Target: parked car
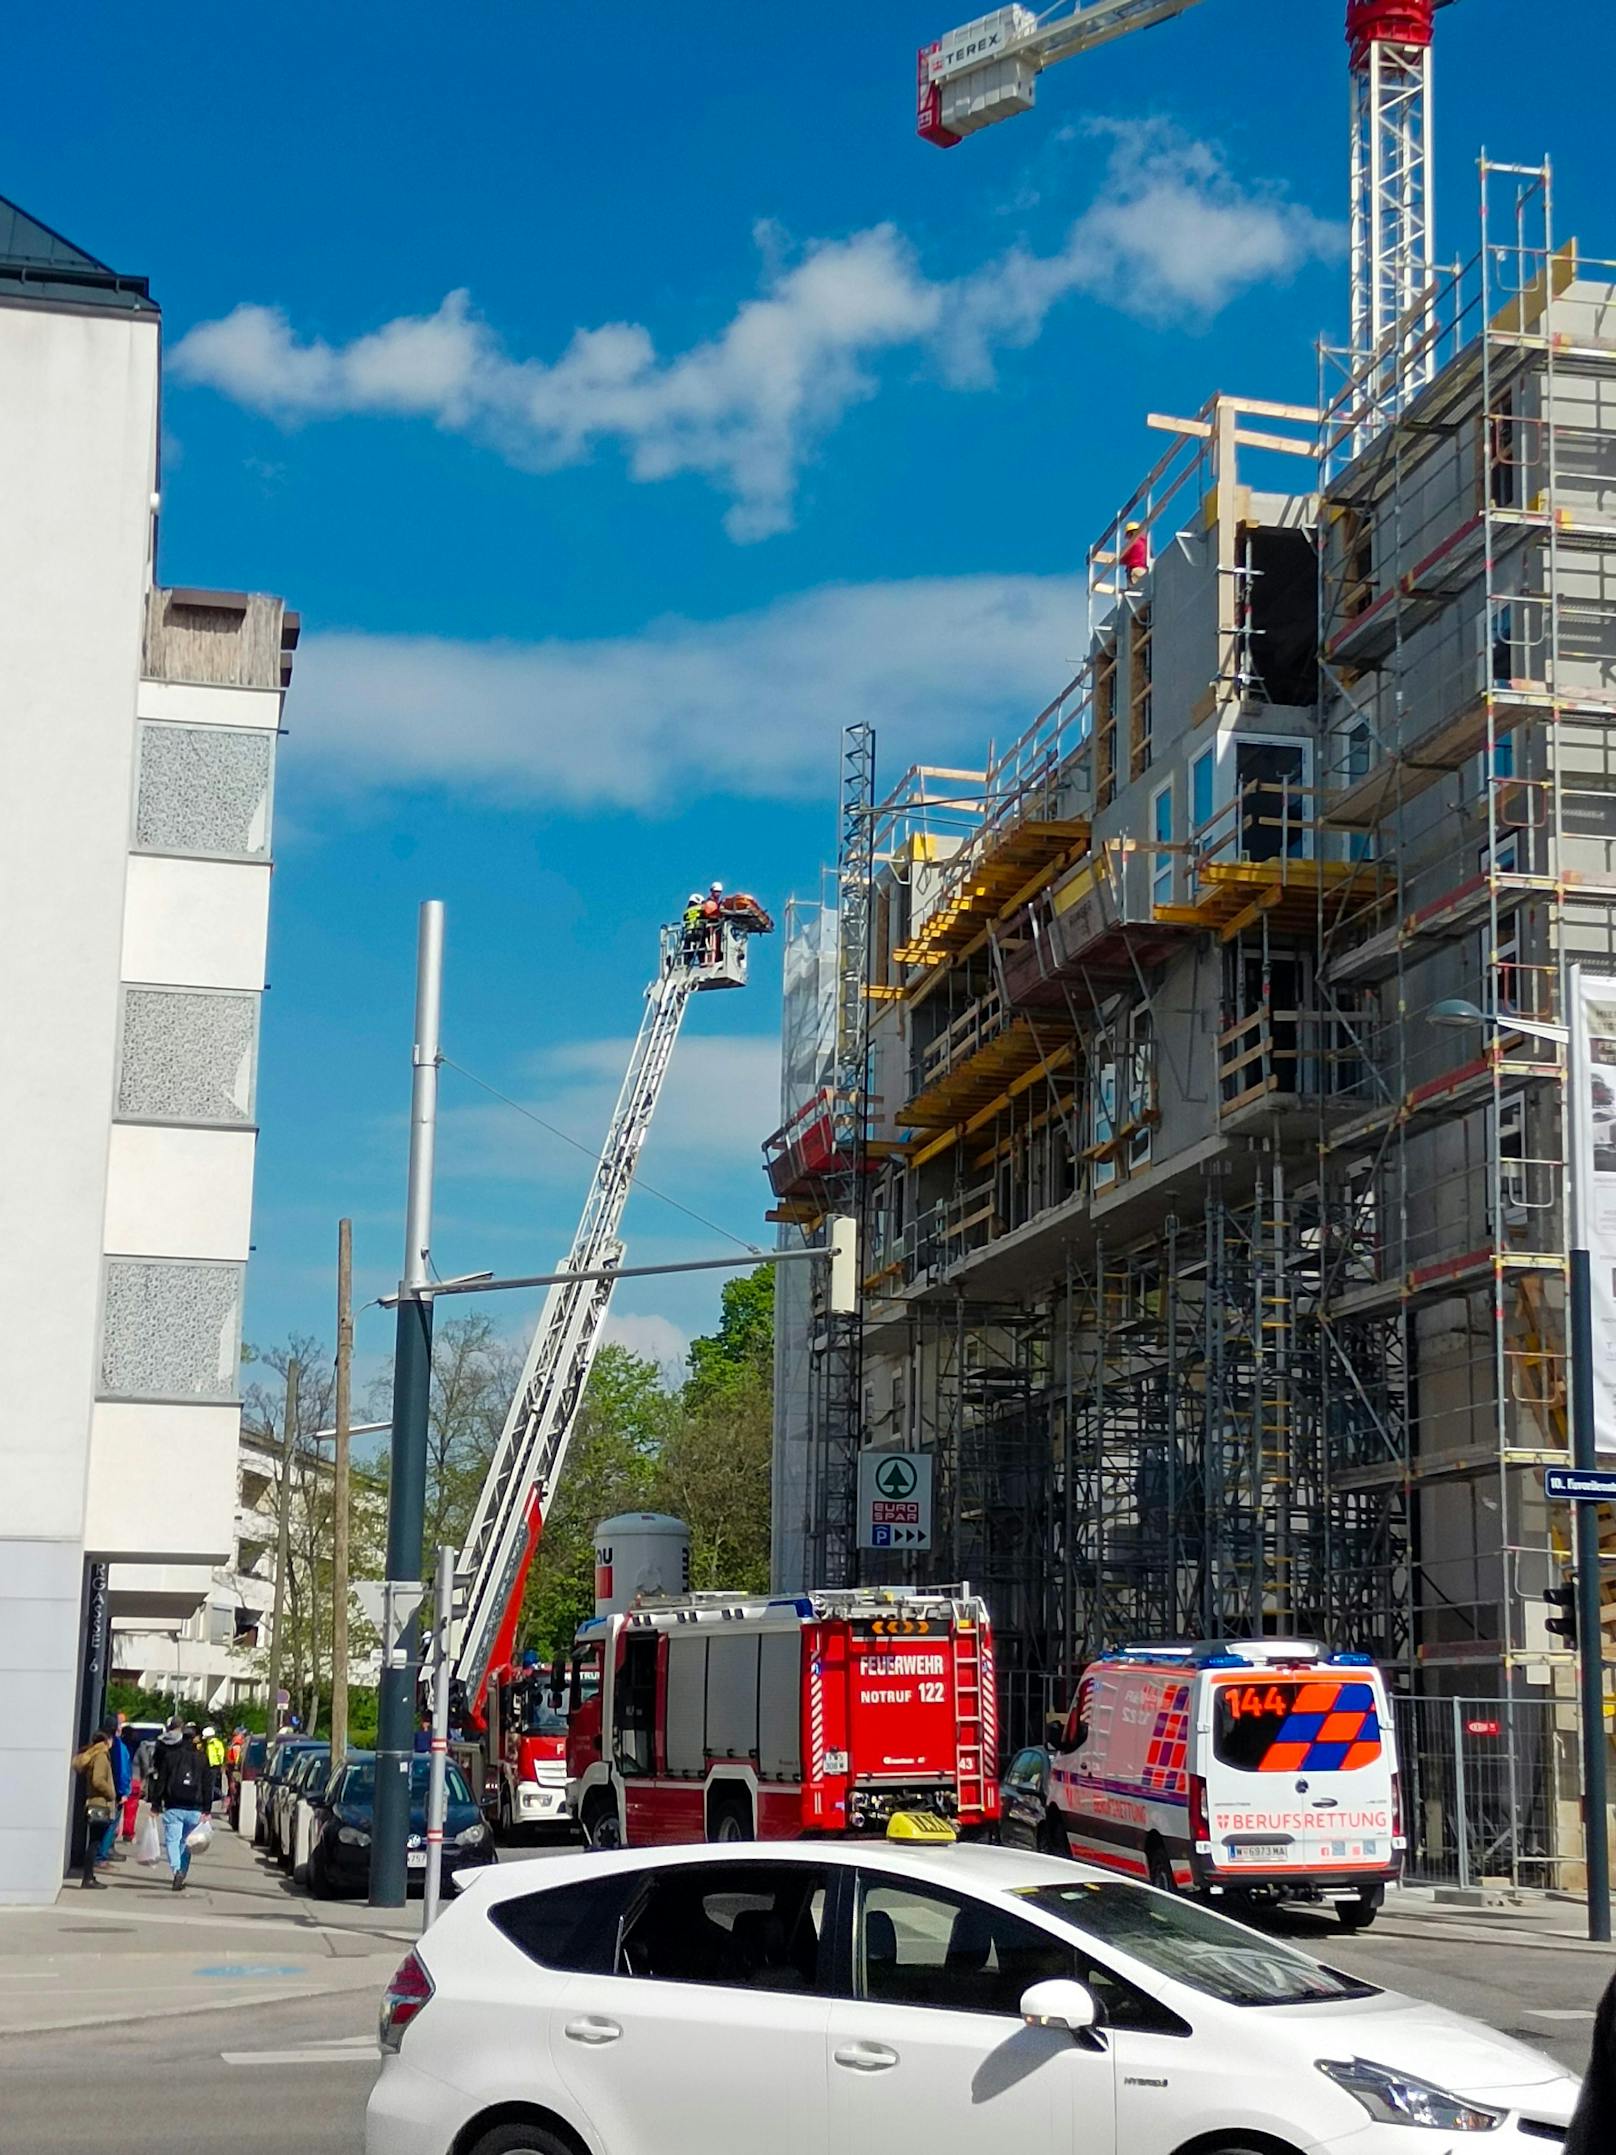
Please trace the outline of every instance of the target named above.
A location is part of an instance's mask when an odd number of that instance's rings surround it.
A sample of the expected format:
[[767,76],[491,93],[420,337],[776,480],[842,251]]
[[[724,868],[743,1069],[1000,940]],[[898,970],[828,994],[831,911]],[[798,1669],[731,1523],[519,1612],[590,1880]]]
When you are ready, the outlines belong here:
[[249,1735],[244,1744],[234,1773],[231,1778],[227,1809],[229,1822],[233,1829],[239,1831],[241,1806],[240,1789],[244,1781],[258,1781],[263,1775],[267,1761],[268,1739],[263,1735]]
[[270,1742],[261,1778],[262,1784],[259,1793],[259,1816],[254,1838],[273,1856],[277,1846],[274,1836],[275,1818],[279,1794],[300,1758],[313,1748],[320,1748],[317,1739],[283,1738]]
[[367,2107],[366,2155],[563,2155],[570,2150],[700,2149],[703,2155],[980,2155],[985,2148],[1037,2155],[1163,2155],[1174,2149],[1353,2149],[1356,2155],[1407,2155],[1416,2126],[1436,2151],[1495,2129],[1500,2150],[1556,2141],[1573,2112],[1578,2082],[1550,2058],[1463,2017],[1344,1974],[1200,1905],[1093,1867],[974,1843],[945,1846],[837,1840],[567,1854],[478,1873],[403,1961],[382,2003],[380,2072]]
[[[346,1765],[331,1777],[315,1799],[309,1854],[309,1885],[316,1898],[327,1898],[363,1891],[368,1883],[375,1794],[374,1753],[350,1753]],[[446,1765],[443,1876],[445,1894],[455,1892],[454,1873],[467,1867],[498,1863],[494,1837],[458,1766],[451,1762]],[[411,1806],[407,1866],[412,1882],[424,1878],[427,1855],[425,1835],[430,1758],[417,1754],[411,1761]]]
[[325,1743],[309,1744],[292,1764],[285,1780],[278,1785],[275,1793],[272,1832],[272,1849],[275,1859],[283,1870],[292,1872],[294,1857],[294,1821],[298,1802],[315,1782],[329,1771],[330,1745]]
[[1051,1755],[1045,1746],[1034,1746],[1020,1751],[1012,1758],[1001,1783],[999,1838],[1004,1845],[1028,1848],[1052,1855],[1066,1854],[1065,1834],[1049,1800]]

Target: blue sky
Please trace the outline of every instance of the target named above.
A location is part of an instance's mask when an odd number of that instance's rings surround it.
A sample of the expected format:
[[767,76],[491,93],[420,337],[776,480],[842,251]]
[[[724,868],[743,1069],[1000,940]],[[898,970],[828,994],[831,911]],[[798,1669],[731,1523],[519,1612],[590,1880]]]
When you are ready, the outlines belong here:
[[[1075,572],[1090,538],[1159,452],[1144,410],[1192,411],[1215,389],[1310,400],[1315,333],[1343,327],[1347,85],[1339,0],[1220,0],[1044,77],[1037,112],[942,154],[912,135],[914,48],[953,24],[927,7],[680,8],[609,15],[570,6],[284,5],[254,30],[181,0],[154,15],[103,4],[25,14],[9,28],[13,77],[46,86],[11,111],[2,191],[120,269],[146,271],[166,314],[164,580],[281,591],[305,620],[281,769],[249,1338],[331,1331],[335,1220],[353,1215],[361,1300],[397,1276],[415,905],[433,895],[448,904],[447,1051],[586,1143],[600,1137],[663,915],[714,874],[774,905],[814,889],[833,834],[838,727],[872,718],[883,783],[918,757],[950,762],[1012,737],[1060,683],[1081,639]],[[1556,158],[1560,228],[1611,254],[1605,68],[1567,64],[1609,42],[1606,0],[1562,0],[1552,41],[1512,0],[1462,0],[1438,26],[1439,244],[1451,256],[1473,246],[1476,155]],[[740,1238],[767,1239],[757,1145],[775,1120],[778,952],[770,952],[746,994],[697,1004],[646,1177]],[[448,1070],[435,1255],[442,1271],[540,1269],[566,1248],[588,1163]],[[665,1354],[717,1313],[714,1278],[623,1288],[621,1335]],[[720,1253],[719,1236],[642,1194],[628,1216],[635,1259]],[[359,1336],[367,1366],[387,1356],[387,1319],[370,1311]]]

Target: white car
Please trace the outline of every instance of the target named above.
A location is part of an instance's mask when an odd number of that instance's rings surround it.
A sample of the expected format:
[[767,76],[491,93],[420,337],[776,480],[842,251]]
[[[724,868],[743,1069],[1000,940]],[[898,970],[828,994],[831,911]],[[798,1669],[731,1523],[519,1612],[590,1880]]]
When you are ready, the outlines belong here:
[[1564,2137],[1579,2083],[1549,2058],[1457,2015],[1363,1983],[1187,1900],[1065,1860],[972,1844],[931,1848],[895,1842],[791,1842],[571,1855],[475,1873],[400,1968],[382,2006],[382,2070],[368,2105],[366,2155],[1047,2155],[1320,2155],[1448,2155],[1475,2134],[1492,2150],[1541,2150]]

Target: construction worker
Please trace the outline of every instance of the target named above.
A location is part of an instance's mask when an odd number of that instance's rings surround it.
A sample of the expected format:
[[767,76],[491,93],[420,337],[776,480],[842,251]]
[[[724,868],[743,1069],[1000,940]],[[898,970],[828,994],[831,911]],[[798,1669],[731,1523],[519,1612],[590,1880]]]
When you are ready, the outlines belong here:
[[703,941],[702,900],[700,892],[691,892],[682,915],[683,937],[683,946],[687,962],[693,964],[700,962]]
[[708,895],[701,907],[702,919],[706,925],[707,953],[708,962],[717,963],[721,955],[722,935],[720,924],[723,908],[723,884],[715,880],[710,886]]
[[227,1746],[212,1723],[203,1728],[200,1748],[210,1776],[210,1807],[225,1796],[224,1772]]
[[1124,544],[1120,557],[1121,565],[1130,585],[1137,585],[1142,581],[1150,566],[1149,539],[1138,521],[1130,521],[1125,525]]

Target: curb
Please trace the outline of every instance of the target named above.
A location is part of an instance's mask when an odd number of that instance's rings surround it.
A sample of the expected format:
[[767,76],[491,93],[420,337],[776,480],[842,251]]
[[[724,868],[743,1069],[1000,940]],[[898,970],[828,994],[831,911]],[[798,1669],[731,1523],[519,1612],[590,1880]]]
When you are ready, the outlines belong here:
[[1616,1946],[1567,1935],[1522,1934],[1516,1935],[1476,1926],[1437,1922],[1399,1927],[1395,1918],[1390,1922],[1382,1920],[1360,1935],[1366,1938],[1387,1937],[1413,1942],[1439,1942],[1480,1943],[1526,1949],[1600,1954],[1608,1957],[1616,1952]]

